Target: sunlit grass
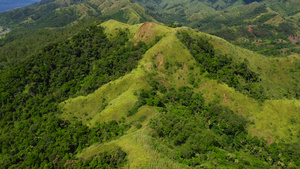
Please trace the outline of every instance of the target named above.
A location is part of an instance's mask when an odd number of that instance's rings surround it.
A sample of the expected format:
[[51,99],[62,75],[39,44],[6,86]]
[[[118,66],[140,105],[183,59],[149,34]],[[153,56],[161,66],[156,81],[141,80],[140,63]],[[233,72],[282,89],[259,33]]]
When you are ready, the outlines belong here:
[[[147,39],[146,43],[150,43],[154,41],[156,36],[162,36],[161,40],[146,52],[140,61],[138,67],[123,77],[104,85],[93,93],[85,97],[79,97],[68,100],[60,105],[64,113],[60,116],[66,120],[78,119],[88,126],[93,126],[98,122],[106,122],[112,120],[119,120],[123,117],[126,117],[126,122],[132,126],[125,135],[116,140],[106,143],[93,145],[77,155],[78,157],[87,158],[102,152],[111,150],[118,146],[128,154],[128,162],[124,168],[184,168],[186,167],[167,158],[153,148],[148,124],[152,117],[158,115],[157,111],[154,107],[146,106],[142,106],[134,116],[127,117],[126,113],[132,108],[137,99],[135,93],[142,89],[149,89],[150,85],[148,83],[150,78],[157,80],[168,88],[172,87],[177,88],[181,86],[188,86],[193,87],[196,92],[202,92],[206,103],[217,101],[233,110],[235,113],[243,116],[249,120],[248,130],[250,134],[265,139],[270,143],[282,140],[286,142],[295,142],[299,138],[300,128],[300,100],[289,100],[282,98],[282,96],[283,89],[291,86],[298,73],[294,66],[299,60],[299,55],[290,56],[285,58],[271,59],[242,48],[233,45],[222,39],[199,32],[193,32],[194,35],[206,36],[213,45],[218,54],[226,55],[231,57],[236,61],[241,61],[248,60],[248,64],[250,69],[260,74],[262,79],[262,85],[269,88],[269,93],[273,93],[273,97],[281,98],[276,100],[268,100],[264,102],[259,102],[252,98],[248,97],[237,91],[227,85],[208,78],[204,75],[200,75],[200,71],[194,58],[176,36],[176,31],[188,28],[172,28],[166,27],[156,24],[153,35]],[[131,41],[135,42],[138,37],[137,33],[142,24],[132,26],[111,20],[101,24],[106,28],[106,32],[113,36],[117,28],[125,29],[128,28],[131,34]],[[195,77],[195,84],[189,84],[190,77]],[[289,72],[295,70],[290,74]]]

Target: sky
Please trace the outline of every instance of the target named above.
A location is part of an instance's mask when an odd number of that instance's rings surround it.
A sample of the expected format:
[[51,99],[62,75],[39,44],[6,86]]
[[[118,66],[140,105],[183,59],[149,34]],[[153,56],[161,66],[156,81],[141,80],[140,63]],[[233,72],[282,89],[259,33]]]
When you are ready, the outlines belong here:
[[0,0],[0,12],[2,12],[16,8],[20,7],[24,7],[33,3],[40,1],[41,0]]

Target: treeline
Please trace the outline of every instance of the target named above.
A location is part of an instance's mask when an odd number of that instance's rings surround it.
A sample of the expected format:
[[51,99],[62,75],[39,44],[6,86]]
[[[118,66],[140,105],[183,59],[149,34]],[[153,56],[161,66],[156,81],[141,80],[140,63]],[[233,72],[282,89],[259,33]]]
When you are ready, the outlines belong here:
[[294,144],[290,145],[282,143],[275,143],[268,145],[265,140],[250,136],[247,132],[246,127],[249,122],[243,116],[234,114],[234,112],[227,107],[221,105],[218,100],[210,103],[205,103],[204,99],[201,93],[195,93],[191,87],[183,86],[178,89],[170,88],[162,91],[163,93],[154,90],[157,88],[165,88],[156,83],[152,85],[152,89],[140,91],[139,100],[142,104],[157,107],[161,115],[151,120],[150,124],[153,141],[152,146],[159,152],[171,159],[192,167],[215,168],[285,168],[287,167],[296,168],[300,166],[299,154],[300,156],[299,144]]
[[[101,26],[93,25],[87,29],[83,29],[71,38],[62,42],[50,44],[39,54],[27,58],[23,61],[8,69],[0,72],[0,168],[6,168],[10,167],[19,168],[55,168],[62,168],[68,160],[79,160],[74,156],[84,148],[94,143],[99,142],[108,141],[122,135],[129,127],[124,120],[100,124],[92,128],[89,128],[79,122],[67,122],[60,119],[56,116],[61,112],[56,105],[69,98],[79,95],[86,95],[108,82],[122,76],[136,67],[138,61],[150,46],[142,42],[135,46],[128,39],[128,34],[127,30],[120,30],[112,39],[108,39]],[[91,164],[83,161],[78,163],[79,166],[100,166],[104,165],[109,167],[111,164],[104,164],[105,158]],[[125,155],[121,153],[119,162],[123,164]],[[104,156],[108,158],[109,154]]]
[[209,77],[225,83],[230,87],[232,87],[246,95],[247,95],[261,101],[268,99],[264,92],[263,88],[259,85],[260,79],[259,75],[248,68],[248,61],[246,60],[243,62],[238,63],[233,61],[231,57],[217,55],[214,51],[213,47],[207,40],[203,38],[197,37],[192,38],[188,32],[182,31],[177,33],[177,37],[181,40],[183,44],[185,44],[195,59],[199,63],[200,69],[200,74],[207,72]]

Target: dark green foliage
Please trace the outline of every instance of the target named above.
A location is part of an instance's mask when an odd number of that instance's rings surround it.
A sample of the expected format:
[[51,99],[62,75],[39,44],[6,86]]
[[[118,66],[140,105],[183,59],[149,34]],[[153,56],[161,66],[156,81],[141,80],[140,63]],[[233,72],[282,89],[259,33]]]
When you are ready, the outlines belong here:
[[101,23],[92,19],[83,19],[78,22],[78,24],[74,25],[67,26],[63,28],[50,29],[26,28],[21,28],[14,30],[8,34],[2,40],[0,37],[0,70],[5,69],[12,67],[17,63],[24,60],[24,59],[40,53],[42,49],[51,43],[57,43],[63,41],[71,37],[79,31],[87,28],[93,23]]
[[250,70],[247,65],[247,59],[243,62],[239,63],[234,62],[231,57],[225,56],[220,56],[215,53],[212,45],[208,41],[203,38],[198,37],[194,38],[191,37],[188,32],[183,31],[177,34],[178,38],[185,44],[198,63],[201,69],[201,73],[207,72],[209,77],[213,79],[217,79],[219,82],[223,82],[243,93],[258,100],[264,101],[267,97],[264,94],[263,90],[258,83],[260,79],[258,74]]
[[124,10],[120,10],[116,12],[111,15],[104,17],[104,19],[114,19],[119,21],[122,22],[126,23],[127,22],[129,18],[128,19],[123,17],[124,13],[125,14]]
[[79,122],[71,123],[63,121],[57,118],[52,114],[47,114],[42,117],[37,116],[28,118],[29,119],[14,122],[17,127],[10,128],[10,125],[2,127],[2,131],[6,131],[10,133],[2,133],[1,146],[1,156],[3,156],[0,162],[2,167],[7,168],[10,166],[24,168],[28,167],[33,168],[34,166],[43,168],[46,165],[55,166],[61,168],[65,164],[67,160],[76,160],[74,154],[81,151],[84,148],[94,143],[104,142],[122,135],[130,127],[122,122],[111,121],[110,123],[98,124],[98,126],[91,129]]
[[267,21],[276,16],[276,14],[271,14],[273,13],[269,14],[266,14],[262,15],[257,19],[250,23],[250,25],[255,25],[262,24]]
[[[81,2],[76,0],[70,0],[70,4],[66,3],[57,3],[53,2],[43,3],[41,5],[37,4],[22,8],[19,8],[9,12],[5,12],[0,14],[0,23],[8,26],[13,29],[20,27],[33,28],[56,27],[61,27],[69,24],[80,18],[81,16],[79,11],[72,8],[68,8],[69,5],[77,4]],[[27,23],[26,20],[31,20]]]
[[163,106],[162,102],[163,101],[156,97],[153,97],[156,95],[156,91],[160,92],[161,93],[165,93],[167,90],[163,84],[158,82],[154,79],[152,77],[148,77],[150,78],[149,83],[152,88],[152,91],[142,89],[139,94],[139,96],[138,100],[131,109],[127,112],[127,116],[131,116],[137,113],[139,108],[144,105],[146,104],[150,106]]
[[142,89],[139,95],[138,101],[135,104],[132,108],[128,111],[127,116],[131,116],[137,113],[139,108],[144,105],[155,106],[162,106],[161,100],[156,97],[154,97],[156,94],[155,90],[156,91],[157,89],[150,90],[146,90]]
[[142,122],[146,120],[148,118],[146,116],[142,116],[137,120],[140,122]]
[[[226,24],[226,27],[236,27],[242,25],[246,26],[244,21],[246,17],[248,20],[253,19],[260,15],[261,13],[265,13],[267,11],[266,6],[259,6],[252,11],[246,12],[242,12],[238,14],[240,15],[227,15],[223,13],[221,14],[209,15],[206,17],[205,17],[202,19],[197,20],[189,24],[192,27],[197,28],[203,31],[207,32],[211,32],[213,33],[222,29]],[[226,15],[226,18],[224,18],[224,15]]]
[[[298,158],[299,148],[297,148],[298,144],[290,145],[279,143],[275,143],[271,145],[267,145],[265,141],[248,135],[246,128],[247,122],[242,116],[234,114],[228,107],[221,106],[218,102],[214,102],[207,104],[204,103],[204,99],[201,93],[194,93],[192,88],[186,87],[181,87],[177,90],[172,88],[162,96],[155,95],[150,91],[143,91],[143,100],[162,100],[164,106],[157,106],[161,114],[157,117],[151,120],[150,125],[152,129],[152,136],[159,141],[153,146],[170,158],[193,167],[208,166],[212,165],[217,168],[237,168],[242,165],[245,168],[270,168],[282,166],[293,165],[296,167]],[[292,150],[291,146],[295,147]],[[168,148],[163,148],[165,146]]]
[[234,34],[236,33],[231,29],[227,28],[223,29],[222,29],[215,32],[213,34],[219,37],[221,37],[227,40],[234,40],[238,37]]
[[167,24],[165,25],[172,28],[176,28],[178,26],[175,24]]
[[127,162],[127,157],[126,159],[127,154],[119,147],[116,147],[116,150],[109,152],[105,151],[105,152],[100,153],[97,155],[88,159],[89,160],[84,160],[76,161],[68,163],[69,164],[64,166],[66,167],[71,168],[80,168],[97,169],[118,168],[122,168],[125,163]]
[[118,122],[114,121],[108,123],[100,124],[96,127],[91,129],[75,120],[72,123],[63,121],[56,117],[61,112],[57,107],[58,103],[71,97],[89,94],[102,85],[121,76],[136,67],[137,62],[148,48],[145,44],[141,42],[136,46],[128,42],[127,31],[120,31],[116,37],[110,40],[106,36],[102,27],[93,25],[87,29],[83,29],[75,36],[63,42],[51,44],[44,48],[40,54],[30,57],[11,68],[0,72],[0,126],[1,130],[0,137],[0,143],[1,147],[0,156],[0,166],[6,168],[10,167],[17,168],[42,168],[45,166],[50,166],[58,168],[62,168],[67,160],[75,160],[74,154],[93,143],[100,142],[105,142],[122,135],[130,127],[122,121]]
[[264,1],[262,0],[244,0],[242,1],[246,4],[251,4],[249,3]]
[[293,23],[289,22],[283,22],[281,23],[280,23],[276,29],[277,29],[277,30],[281,35],[283,37],[287,35],[292,36],[297,35],[297,30]]

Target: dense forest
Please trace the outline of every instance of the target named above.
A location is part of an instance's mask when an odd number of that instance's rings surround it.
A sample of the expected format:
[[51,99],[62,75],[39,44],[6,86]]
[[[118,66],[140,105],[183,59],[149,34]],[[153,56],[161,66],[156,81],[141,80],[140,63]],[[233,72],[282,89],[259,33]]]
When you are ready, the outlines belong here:
[[178,32],[177,36],[187,47],[196,60],[199,64],[201,73],[205,73],[206,72],[210,74],[206,75],[209,77],[228,84],[228,85],[245,94],[258,100],[264,101],[268,97],[264,95],[264,91],[262,87],[257,83],[260,79],[258,74],[250,70],[247,66],[247,59],[243,62],[239,63],[233,63],[232,58],[225,56],[219,56],[214,53],[213,47],[208,41],[203,38],[196,37],[192,38],[188,32]]
[[[299,114],[300,106],[299,17],[299,9],[294,8],[300,3],[294,0],[278,1],[269,0],[219,1],[200,0],[196,1],[161,1],[127,0],[107,1],[72,0],[68,1],[43,0],[28,7],[0,14],[0,25],[9,28],[0,30],[0,169],[15,168],[175,168],[300,168],[300,119]],[[75,108],[67,110],[67,105]],[[192,28],[180,27],[186,25]],[[109,19],[115,19],[124,23]]]
[[[70,165],[86,166],[90,165],[92,169],[95,164],[106,167],[115,167],[124,163],[127,154],[120,150],[116,150],[114,154],[107,153],[97,155],[101,160],[91,161],[91,164],[81,160],[75,160],[74,154],[93,143],[98,143],[104,141],[108,141],[122,135],[129,127],[124,121],[112,121],[108,123],[100,124],[96,127],[91,129],[79,122],[73,122],[63,121],[56,116],[61,112],[57,107],[58,103],[70,97],[89,94],[102,85],[121,76],[136,67],[138,61],[149,47],[145,44],[141,42],[136,46],[128,42],[128,32],[120,30],[116,37],[108,39],[102,27],[93,25],[86,29],[82,30],[70,39],[59,43],[50,44],[44,48],[42,52],[26,59],[1,73],[0,101],[1,133],[0,141],[1,145],[1,167],[6,168],[10,167],[31,168],[38,168],[43,167],[54,168],[61,168],[69,160],[74,160],[78,162]],[[119,155],[119,159],[111,158]]]
[[[156,106],[160,113],[159,116],[151,120],[150,127],[153,129],[151,133],[153,140],[152,147],[169,158],[192,167],[198,167],[209,168],[213,167],[220,168],[226,167],[227,168],[277,168],[289,166],[292,168],[297,168],[300,166],[299,153],[299,143],[289,144],[281,143],[267,144],[265,140],[249,135],[246,129],[247,124],[251,122],[242,116],[234,114],[228,107],[222,106],[218,100],[207,104],[201,93],[195,93],[191,87],[183,86],[178,89],[171,88],[167,90],[162,84],[152,82],[152,90],[141,90],[139,94],[139,100],[135,106],[139,107],[143,105]],[[130,116],[134,115],[134,107],[129,115]]]

